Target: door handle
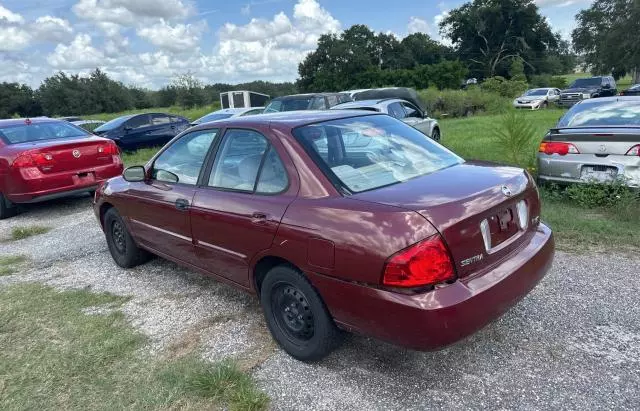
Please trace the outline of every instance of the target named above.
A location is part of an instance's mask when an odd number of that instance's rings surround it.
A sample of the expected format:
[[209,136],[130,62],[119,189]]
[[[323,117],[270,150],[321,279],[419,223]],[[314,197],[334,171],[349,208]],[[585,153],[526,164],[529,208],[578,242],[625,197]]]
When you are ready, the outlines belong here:
[[267,214],[260,212],[254,212],[251,217],[252,222],[256,224],[263,224],[267,222]]
[[175,205],[176,209],[183,211],[187,210],[189,207],[189,201],[185,199],[178,199],[175,201]]

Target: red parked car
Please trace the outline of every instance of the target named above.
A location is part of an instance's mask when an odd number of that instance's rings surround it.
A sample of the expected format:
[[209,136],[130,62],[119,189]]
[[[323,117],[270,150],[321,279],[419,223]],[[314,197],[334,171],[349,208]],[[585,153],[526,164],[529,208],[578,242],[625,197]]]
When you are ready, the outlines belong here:
[[324,112],[292,112],[244,117],[197,126],[171,140],[145,167],[128,167],[123,176],[108,181],[96,192],[95,212],[102,226],[113,258],[121,267],[131,267],[146,261],[150,252],[259,295],[269,329],[278,343],[291,355],[302,360],[320,359],[340,342],[341,328],[420,350],[437,349],[462,339],[498,317],[523,297],[540,281],[550,267],[554,252],[553,232],[540,221],[540,202],[533,178],[523,169],[467,162],[410,126],[387,115],[357,111],[328,111]]
[[99,183],[107,179],[122,174],[123,166],[117,146],[110,140],[97,137],[80,128],[65,121],[47,118],[0,120],[0,220],[16,214],[16,204],[38,202],[72,194],[93,191]]

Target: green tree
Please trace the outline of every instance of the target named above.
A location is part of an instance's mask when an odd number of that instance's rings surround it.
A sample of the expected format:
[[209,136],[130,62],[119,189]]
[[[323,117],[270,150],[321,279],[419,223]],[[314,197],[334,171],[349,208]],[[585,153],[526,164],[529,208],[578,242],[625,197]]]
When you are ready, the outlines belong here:
[[594,74],[612,73],[618,77],[635,70],[637,82],[640,76],[640,45],[634,34],[640,30],[640,2],[636,0],[595,0],[590,8],[581,11],[576,15],[577,26],[572,33],[573,46],[576,51],[583,55],[585,64],[589,66]]
[[533,0],[473,0],[452,11],[440,24],[441,33],[451,40],[460,59],[469,62],[473,75],[479,77],[491,77],[495,75],[508,76],[509,64],[513,58],[521,58],[525,65],[525,70],[529,73],[539,72],[547,55],[558,48],[558,36],[554,34]]
[[401,44],[406,51],[411,54],[414,64],[419,65],[434,64],[446,59],[450,59],[453,55],[453,51],[440,43],[432,39],[424,33],[414,33],[402,39]]
[[176,76],[172,82],[172,86],[176,89],[176,103],[182,107],[189,108],[204,105],[207,99],[205,93],[203,83],[190,72]]
[[37,116],[42,114],[42,109],[35,97],[34,91],[28,86],[23,84],[2,82],[0,85],[0,118],[6,118],[15,116],[26,117],[30,117]]

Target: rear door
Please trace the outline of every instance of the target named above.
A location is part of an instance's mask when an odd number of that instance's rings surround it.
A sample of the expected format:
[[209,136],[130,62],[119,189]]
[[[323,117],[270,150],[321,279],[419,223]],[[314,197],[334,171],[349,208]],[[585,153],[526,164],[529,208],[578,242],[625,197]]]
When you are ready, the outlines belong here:
[[249,287],[249,269],[252,259],[260,252],[271,247],[276,232],[287,207],[296,198],[298,185],[291,163],[286,161],[285,151],[277,142],[266,137],[266,130],[228,129],[208,173],[194,198],[191,213],[193,234],[199,266],[245,287]]
[[149,139],[148,144],[162,145],[166,143],[176,136],[176,124],[172,122],[171,116],[164,114],[151,114],[151,121],[152,129],[148,135]]
[[195,257],[195,253],[192,238],[189,212],[196,189],[197,183],[210,148],[218,133],[217,129],[196,131],[186,134],[165,148],[154,161],[149,172],[151,178],[148,182],[129,183],[131,188],[126,193],[133,201],[124,202],[124,213],[128,218],[134,235],[142,244],[168,256],[192,263]]

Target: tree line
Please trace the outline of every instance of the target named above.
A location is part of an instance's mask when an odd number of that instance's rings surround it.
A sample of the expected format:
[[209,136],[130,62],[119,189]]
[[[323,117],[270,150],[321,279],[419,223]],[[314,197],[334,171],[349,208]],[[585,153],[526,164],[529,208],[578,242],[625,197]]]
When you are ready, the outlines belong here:
[[4,82],[0,84],[0,118],[20,117],[85,115],[90,114],[118,112],[133,109],[145,109],[153,107],[166,107],[178,105],[187,108],[212,104],[219,100],[219,93],[234,90],[250,90],[274,96],[292,94],[297,91],[295,83],[274,83],[259,81],[234,85],[222,83],[204,85],[190,73],[179,75],[168,85],[158,90],[150,90],[134,86],[129,86],[112,79],[97,67],[89,76],[71,75],[59,72],[45,79],[36,90],[24,84]]
[[302,91],[331,90],[335,91],[353,88],[380,86],[391,86],[457,88],[466,76],[480,79],[498,76],[507,77],[514,60],[522,62],[527,77],[544,74],[555,75],[572,71],[576,63],[570,44],[561,38],[560,33],[554,33],[533,0],[473,0],[452,11],[440,24],[440,31],[443,37],[449,40],[448,45],[435,41],[424,33],[411,34],[401,40],[390,34],[376,33],[363,25],[354,25],[341,33],[321,35],[316,50],[309,54],[299,66],[298,86]]

